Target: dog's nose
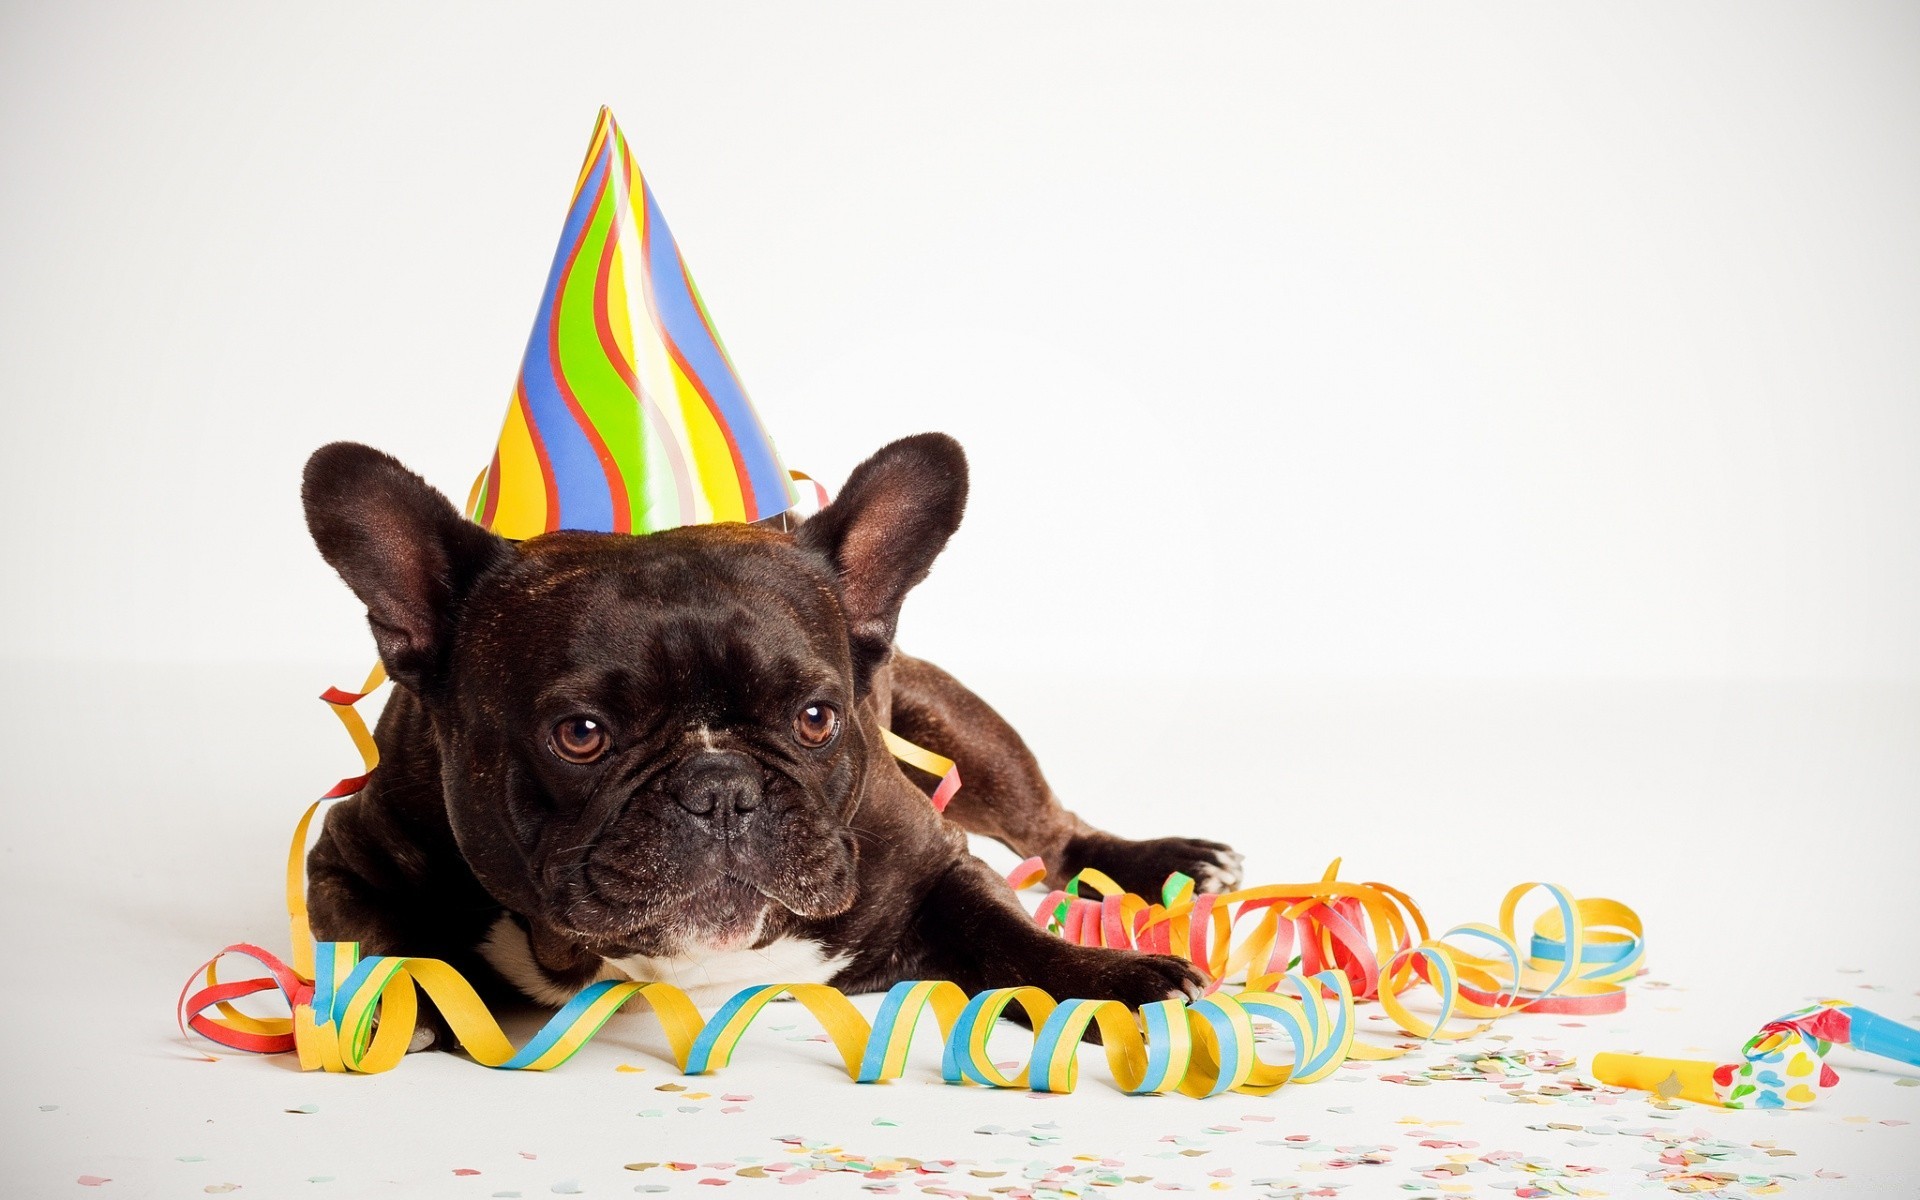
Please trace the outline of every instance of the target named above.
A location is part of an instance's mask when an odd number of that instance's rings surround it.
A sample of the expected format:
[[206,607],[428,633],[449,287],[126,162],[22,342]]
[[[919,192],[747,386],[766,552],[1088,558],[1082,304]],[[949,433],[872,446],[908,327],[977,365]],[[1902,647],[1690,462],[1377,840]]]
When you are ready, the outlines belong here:
[[732,751],[709,751],[690,760],[677,771],[670,789],[676,803],[691,813],[700,816],[713,816],[716,812],[749,813],[759,806],[762,795],[762,779],[757,764],[746,755]]

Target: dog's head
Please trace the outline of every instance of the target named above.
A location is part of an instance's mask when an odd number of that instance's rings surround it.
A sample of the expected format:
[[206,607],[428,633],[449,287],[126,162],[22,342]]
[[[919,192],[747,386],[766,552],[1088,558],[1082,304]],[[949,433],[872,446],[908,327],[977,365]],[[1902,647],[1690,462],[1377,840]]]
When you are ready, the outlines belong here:
[[966,497],[966,461],[952,438],[928,433],[889,444],[855,470],[838,499],[791,535],[737,523],[686,527],[644,536],[558,532],[511,544],[466,521],[446,499],[392,458],[366,447],[340,442],[317,451],[307,465],[302,493],[314,542],[366,607],[381,657],[397,684],[414,692],[433,722],[449,819],[463,854],[483,884],[504,904],[608,956],[748,945],[775,904],[804,917],[832,916],[854,903],[857,848],[851,825],[876,733],[861,704],[874,672],[886,661],[904,594],[922,578],[958,524]]

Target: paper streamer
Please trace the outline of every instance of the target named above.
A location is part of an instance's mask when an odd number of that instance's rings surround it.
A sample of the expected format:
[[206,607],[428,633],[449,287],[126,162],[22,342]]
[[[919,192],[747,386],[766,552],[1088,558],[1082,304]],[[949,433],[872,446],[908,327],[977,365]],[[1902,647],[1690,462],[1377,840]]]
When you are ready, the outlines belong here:
[[[1195,895],[1193,881],[1180,874],[1169,878],[1159,904],[1128,894],[1103,873],[1090,869],[1040,902],[1033,912],[1037,924],[1078,944],[1143,950],[1189,958],[1217,982],[1245,975],[1248,988],[1258,990],[1284,975],[1295,960],[1308,975],[1336,969],[1348,976],[1357,1000],[1379,1000],[1402,1028],[1419,1036],[1453,1040],[1478,1032],[1485,1024],[1449,1029],[1453,1017],[1484,1023],[1518,1009],[1572,1015],[1610,1014],[1624,1007],[1622,983],[1640,968],[1643,930],[1636,914],[1616,901],[1574,898],[1558,885],[1530,882],[1513,887],[1503,900],[1497,925],[1462,924],[1433,939],[1421,911],[1406,894],[1383,884],[1338,882],[1339,860],[1315,883],[1263,886],[1217,895]],[[1521,902],[1536,889],[1553,905],[1535,924],[1529,951],[1523,962],[1515,922]],[[1406,1011],[1401,994],[1424,983],[1440,992],[1441,1013],[1431,1022]],[[1452,943],[1464,939],[1493,948],[1495,956],[1472,953]],[[1097,897],[1080,896],[1082,885]]]
[[1838,1073],[1824,1060],[1832,1045],[1844,1045],[1909,1065],[1920,1066],[1920,1031],[1843,1000],[1826,1000],[1771,1021],[1743,1045],[1740,1061],[1717,1064],[1698,1060],[1680,1060],[1621,1053],[1603,1053],[1594,1058],[1593,1073],[1603,1083],[1655,1092],[1664,1098],[1679,1098],[1726,1108],[1784,1109],[1806,1107],[1839,1081]]
[[[1324,1078],[1349,1059],[1394,1059],[1411,1047],[1360,1041],[1357,1004],[1376,999],[1401,1030],[1424,1041],[1464,1038],[1515,1012],[1617,1012],[1642,956],[1641,925],[1633,911],[1610,900],[1579,900],[1551,884],[1523,884],[1508,892],[1495,925],[1462,925],[1435,939],[1411,898],[1387,885],[1339,882],[1336,863],[1316,882],[1202,896],[1184,875],[1170,877],[1157,903],[1126,893],[1099,871],[1086,870],[1039,902],[1036,922],[1079,944],[1133,948],[1187,957],[1213,980],[1208,994],[1190,1003],[1167,1000],[1134,1011],[1112,1000],[1055,999],[1037,987],[999,988],[969,997],[951,981],[907,981],[892,987],[870,1023],[842,992],[823,984],[771,984],[744,989],[705,1019],[685,993],[669,984],[601,981],[579,991],[525,1045],[514,1047],[468,981],[439,959],[359,956],[355,943],[313,942],[305,910],[303,861],[308,829],[322,802],[358,790],[377,764],[377,749],[354,705],[383,681],[377,667],[360,691],[324,694],[360,749],[366,769],[309,806],[296,826],[287,866],[292,965],[256,945],[231,945],[193,974],[176,1007],[181,1027],[232,1049],[263,1053],[295,1052],[303,1069],[371,1074],[402,1062],[416,1028],[423,992],[475,1062],[504,1070],[551,1070],[579,1051],[614,1013],[639,1001],[660,1019],[676,1066],[689,1075],[719,1070],[767,1003],[788,995],[813,1015],[832,1041],[851,1080],[872,1083],[901,1077],[916,1031],[930,1011],[942,1042],[942,1077],[951,1083],[1069,1093],[1078,1086],[1080,1039],[1097,1025],[1114,1085],[1127,1094],[1259,1094]],[[1019,1005],[1035,1032],[1029,1064],[1010,1076],[988,1054],[988,1036],[1009,1005]],[[888,746],[905,761],[943,778],[936,808],[960,785],[954,763],[888,734]],[[1515,928],[1520,903],[1538,889],[1549,903],[1523,957]],[[1269,1022],[1285,1034],[1291,1060],[1274,1063],[1257,1054],[1256,1021]],[[227,954],[251,959],[266,969],[265,976],[222,982],[217,965]],[[260,1017],[235,1009],[233,1000],[278,993],[289,1015]],[[1410,991],[1431,987],[1439,1012],[1426,1019],[1406,1006]],[[1045,864],[1029,858],[1008,878],[1017,888],[1045,877]],[[1231,995],[1219,987],[1233,978],[1245,984]],[[1495,953],[1469,953],[1459,939]]]
[[956,764],[951,760],[907,741],[889,730],[881,729],[881,736],[890,753],[897,759],[941,779],[929,800],[936,811],[943,813],[962,783]]

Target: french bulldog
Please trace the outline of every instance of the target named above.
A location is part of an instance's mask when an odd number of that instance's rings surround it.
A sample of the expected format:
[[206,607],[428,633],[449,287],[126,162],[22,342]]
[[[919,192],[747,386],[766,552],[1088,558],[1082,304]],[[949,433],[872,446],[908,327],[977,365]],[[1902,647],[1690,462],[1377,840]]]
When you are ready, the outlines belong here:
[[[1205,977],[1178,957],[1075,946],[1036,927],[1002,877],[968,851],[967,832],[1043,859],[1055,884],[1093,865],[1132,891],[1151,892],[1174,870],[1217,892],[1238,884],[1241,856],[1218,842],[1181,838],[1133,841],[1103,833],[1061,806],[1023,740],[991,707],[939,668],[894,648],[901,604],[959,526],[967,494],[966,458],[953,438],[931,432],[888,444],[852,472],[838,498],[792,530],[734,523],[689,526],[643,536],[558,531],[513,544],[466,520],[447,499],[391,457],[357,443],[328,444],[309,459],[302,484],[306,518],[316,546],[364,606],[381,658],[396,686],[375,730],[381,764],[363,791],[331,808],[308,862],[311,925],[318,939],[359,942],[363,954],[440,957],[490,991],[555,1006],[595,979],[669,980],[708,1004],[755,982],[826,982],[848,992],[880,990],[907,978],[947,978],[968,990],[1032,983],[1055,995],[1143,1003],[1198,995]],[[887,751],[882,729],[957,758],[965,783],[943,815],[928,803],[933,779],[910,776]],[[451,1040],[438,1022],[423,1026],[414,1048]]]

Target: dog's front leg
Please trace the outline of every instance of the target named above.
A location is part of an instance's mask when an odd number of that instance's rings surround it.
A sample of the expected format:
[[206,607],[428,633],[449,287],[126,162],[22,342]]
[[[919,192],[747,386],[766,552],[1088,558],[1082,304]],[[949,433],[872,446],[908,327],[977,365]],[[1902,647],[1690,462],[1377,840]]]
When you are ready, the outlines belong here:
[[970,993],[989,988],[1028,985],[1039,986],[1057,999],[1114,999],[1133,1007],[1168,999],[1185,1000],[1199,997],[1206,982],[1204,975],[1189,962],[1174,957],[1121,950],[1077,946],[1040,930],[1020,908],[1005,882],[983,863],[969,856],[955,863],[928,891],[913,918],[912,937],[921,953],[921,977],[951,979]]
[[[442,910],[451,903],[474,908],[479,903],[460,885],[435,878],[421,879],[395,858],[389,843],[370,837],[368,827],[380,815],[372,811],[373,797],[364,795],[346,801],[331,812],[307,860],[309,924],[316,941],[357,943],[360,957],[393,956],[441,958],[475,982],[485,981],[484,964],[450,932]],[[423,1003],[409,1051],[456,1048],[458,1042],[436,1008]]]

